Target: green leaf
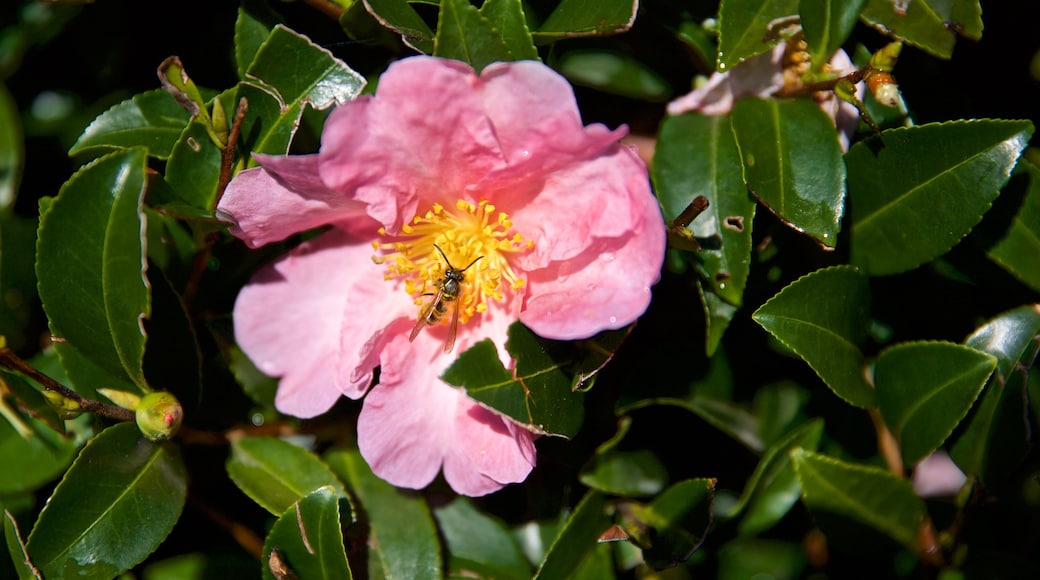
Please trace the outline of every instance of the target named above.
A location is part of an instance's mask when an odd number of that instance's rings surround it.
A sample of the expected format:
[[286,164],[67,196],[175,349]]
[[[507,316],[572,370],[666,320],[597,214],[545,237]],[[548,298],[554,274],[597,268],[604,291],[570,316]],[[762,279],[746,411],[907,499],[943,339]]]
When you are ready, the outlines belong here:
[[964,346],[941,342],[913,342],[894,345],[881,352],[875,365],[874,375],[879,409],[885,422],[900,445],[905,465],[913,465],[940,446],[965,416],[978,396],[990,375],[996,367],[996,360],[993,356]]
[[273,20],[276,16],[266,3],[247,0],[239,7],[235,23],[234,44],[234,52],[236,68],[240,79],[244,79],[248,68],[255,58],[258,51],[270,34],[273,24]]
[[638,7],[638,0],[601,0],[597,2],[589,2],[585,0],[561,0],[554,10],[532,34],[537,43],[543,44],[563,38],[617,34],[628,31],[634,23]]
[[1035,291],[1040,292],[1040,270],[1037,266],[1036,257],[1040,255],[1040,169],[1030,162],[1023,161],[1016,167],[1029,175],[1029,184],[1022,203],[1003,237],[987,251],[988,257],[1001,266]]
[[40,572],[34,567],[29,558],[16,521],[13,515],[6,508],[3,513],[3,528],[6,547],[12,564],[20,580],[43,580]]
[[799,0],[798,10],[806,42],[809,48],[814,69],[819,70],[843,44],[853,29],[866,0]]
[[[342,491],[332,486],[323,486],[294,502],[288,509],[273,525],[265,540],[262,562],[269,562],[273,551],[277,549],[281,561],[300,578],[315,579],[348,580],[352,577],[345,550],[340,518],[339,502]],[[268,564],[261,568],[265,579],[275,579]]]
[[855,143],[847,155],[849,193],[852,210],[851,242],[851,262],[861,267],[869,275],[886,275],[910,270],[947,252],[978,223],[1007,180],[1034,129],[1029,121],[973,120],[941,123],[886,130],[878,137]]
[[810,576],[805,572],[808,562],[807,551],[803,543],[771,539],[744,537],[729,541],[718,550],[719,566],[717,577],[722,580],[733,580],[753,578],[804,578]]
[[330,469],[317,457],[309,451],[280,439],[267,437],[246,437],[233,442],[226,467],[230,478],[249,497],[276,516],[280,516],[295,502],[324,486],[332,486],[345,495],[342,485]]
[[998,372],[991,377],[981,398],[966,421],[966,427],[955,436],[949,448],[951,457],[961,470],[970,475],[977,475],[985,487],[994,488],[1011,476],[1031,449],[1032,431],[1028,417],[1027,379],[1037,351],[1036,335],[1040,335],[1040,306],[1034,304],[1020,307],[1004,313],[987,322],[966,339],[965,345],[996,357]]
[[[74,458],[78,445],[74,439],[54,430],[42,420],[20,414],[15,414],[28,429],[30,433],[20,434],[8,419],[0,417],[0,465],[5,466],[0,472],[0,496],[26,491],[32,491],[60,475]],[[0,373],[0,387],[21,393],[27,390],[31,393],[37,392],[18,377],[5,373]],[[6,405],[5,401],[0,401],[0,405]]]
[[449,559],[450,575],[458,577],[475,573],[483,577],[493,578],[526,579],[531,577],[531,569],[519,547],[504,524],[496,518],[477,509],[468,498],[456,497],[446,504],[433,509],[440,533],[444,536]]
[[796,16],[798,12],[798,0],[721,0],[719,8],[719,43],[717,59],[717,71],[722,72],[754,55],[767,51],[779,41],[776,30],[770,30],[771,23],[781,18]]
[[88,443],[46,503],[28,539],[27,548],[33,562],[47,579],[69,577],[108,579],[126,571],[145,559],[167,536],[179,518],[185,501],[187,484],[184,465],[174,448],[154,443],[142,437],[134,423],[121,423],[106,429]]
[[636,58],[617,50],[601,49],[579,49],[562,52],[553,66],[574,84],[593,88],[608,93],[651,102],[663,102],[668,100],[672,93],[671,86],[661,75]]
[[143,218],[141,203],[146,183],[146,154],[144,149],[136,148],[105,155],[76,172],[64,185],[40,223],[37,248],[37,273],[40,295],[53,334],[75,348],[94,364],[117,376],[125,376],[144,392],[148,390],[142,370],[145,337],[142,324],[150,309],[143,243]]
[[588,492],[574,509],[554,540],[533,578],[540,579],[552,579],[567,578],[580,567],[583,561],[595,552],[596,540],[609,526],[610,522],[605,513],[605,497],[600,493],[593,490]]
[[0,215],[6,215],[15,200],[23,168],[25,153],[19,111],[12,97],[4,84],[0,83]]
[[697,256],[709,291],[731,305],[741,306],[750,266],[752,223],[756,205],[740,178],[740,156],[727,116],[708,116],[692,113],[678,116],[667,116],[662,125],[654,155],[652,178],[667,223],[672,223],[699,194],[709,200],[709,207],[689,225],[703,249]]
[[743,178],[749,189],[765,206],[791,227],[812,237],[826,248],[834,248],[844,211],[846,170],[843,162],[841,146],[830,118],[810,99],[783,100],[741,99],[732,110],[732,124],[744,169]]
[[717,480],[709,478],[683,480],[671,486],[649,504],[631,506],[632,521],[621,524],[642,549],[644,560],[655,569],[662,569],[674,566],[687,560],[702,543],[712,522],[712,508]]
[[0,292],[4,298],[0,302],[0,335],[4,336],[9,347],[16,351],[23,351],[34,338],[29,336],[30,324],[39,307],[36,295],[37,284],[34,266],[37,224],[35,220],[23,218],[12,212],[6,212],[0,209]]
[[434,48],[434,56],[458,60],[470,64],[478,74],[488,65],[497,61],[511,61],[515,59],[501,35],[481,12],[467,0],[442,0],[439,14],[437,31]]
[[480,8],[480,12],[496,29],[514,59],[524,59],[539,60],[539,56],[528,27],[522,0],[486,0]]
[[799,498],[801,489],[791,464],[790,453],[793,449],[800,448],[817,451],[823,432],[823,419],[814,419],[788,434],[766,450],[748,481],[742,494],[727,517],[734,517],[747,507],[747,512],[741,521],[739,527],[740,534],[749,536],[758,534],[770,528],[782,519]]
[[365,0],[364,5],[376,20],[385,27],[401,35],[405,44],[424,54],[433,54],[435,33],[430,28],[423,19],[411,6],[407,0]]
[[438,579],[442,577],[440,544],[430,511],[422,497],[412,492],[398,489],[375,476],[358,452],[335,450],[326,455],[327,462],[345,481],[366,515],[370,530],[369,547],[370,570],[380,570],[385,578]]
[[69,151],[70,156],[98,150],[121,149],[144,146],[150,156],[162,159],[168,159],[190,118],[189,113],[165,90],[157,89],[136,95],[110,108],[95,119],[83,132]]
[[845,516],[882,532],[915,552],[916,548],[918,529],[926,517],[925,504],[915,493],[909,482],[879,468],[848,463],[828,456],[803,449],[796,449],[790,453],[802,490],[802,499],[811,511]]
[[456,362],[445,371],[441,378],[449,384],[465,388],[468,396],[488,407],[540,433],[572,437],[579,430],[583,416],[583,395],[572,390],[576,383],[573,368],[580,363],[580,352],[571,343],[547,341],[539,338],[519,322],[509,326],[506,348],[516,361],[515,369],[511,371],[503,366],[493,343],[489,340],[481,341],[460,355]]
[[892,0],[870,0],[862,12],[861,17],[865,22],[883,33],[918,47],[939,58],[948,59],[952,56],[956,35],[955,30],[961,26],[966,37],[977,39],[980,37],[982,31],[981,10],[977,1],[971,0],[958,0],[954,2],[947,0],[915,0],[907,3],[904,11],[895,10]]
[[868,280],[854,268],[847,266],[834,266],[808,274],[790,284],[760,307],[752,316],[754,320],[809,364],[817,374],[835,394],[850,404],[866,410],[876,405],[874,391],[863,377],[864,357],[858,346],[865,340],[869,318],[870,298]]
[[580,481],[586,486],[608,494],[619,495],[627,497],[649,497],[661,492],[668,483],[667,469],[654,453],[646,449],[628,450],[617,449],[629,430],[632,419],[625,417],[620,420],[618,430],[613,437],[598,447],[595,453],[582,468],[579,474]]

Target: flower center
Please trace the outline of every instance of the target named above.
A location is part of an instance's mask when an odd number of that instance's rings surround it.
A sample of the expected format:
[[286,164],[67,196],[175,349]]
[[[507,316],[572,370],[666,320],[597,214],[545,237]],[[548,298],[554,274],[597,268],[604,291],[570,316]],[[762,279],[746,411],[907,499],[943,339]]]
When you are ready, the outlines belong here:
[[[476,204],[460,199],[452,211],[436,203],[430,210],[414,217],[412,223],[403,226],[400,234],[391,241],[374,241],[373,248],[378,252],[373,258],[374,263],[386,265],[384,280],[403,280],[406,292],[413,296],[417,305],[426,305],[433,295],[450,283],[447,273],[452,272],[452,279],[461,273],[462,279],[456,299],[460,322],[465,323],[477,313],[486,312],[488,299],[502,300],[505,285],[515,291],[523,287],[527,281],[513,270],[507,258],[510,253],[526,251],[533,247],[533,243],[512,230],[512,224],[507,215],[485,200]],[[378,233],[387,237],[385,230],[381,228]]]

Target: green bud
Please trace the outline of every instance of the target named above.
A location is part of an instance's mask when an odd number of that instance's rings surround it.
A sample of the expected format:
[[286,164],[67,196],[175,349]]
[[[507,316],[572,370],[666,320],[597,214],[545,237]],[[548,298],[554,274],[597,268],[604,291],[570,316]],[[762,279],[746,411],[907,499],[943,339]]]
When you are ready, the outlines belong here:
[[129,392],[112,389],[100,388],[96,391],[103,395],[119,407],[132,411],[136,409],[141,399],[138,395]]
[[48,403],[57,413],[62,420],[69,420],[78,417],[83,411],[82,407],[77,401],[70,399],[55,391],[44,389],[43,394]]
[[137,424],[142,433],[149,439],[153,441],[161,441],[169,439],[179,430],[183,417],[183,410],[176,398],[168,392],[153,392],[142,397],[135,410]]

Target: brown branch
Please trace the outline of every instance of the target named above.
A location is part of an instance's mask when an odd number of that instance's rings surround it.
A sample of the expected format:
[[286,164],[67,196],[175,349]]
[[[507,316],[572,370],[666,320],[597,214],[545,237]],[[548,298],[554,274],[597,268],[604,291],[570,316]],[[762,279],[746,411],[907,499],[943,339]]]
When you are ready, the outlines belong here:
[[345,12],[344,9],[339,6],[325,0],[302,0],[303,3],[334,19],[338,22]]

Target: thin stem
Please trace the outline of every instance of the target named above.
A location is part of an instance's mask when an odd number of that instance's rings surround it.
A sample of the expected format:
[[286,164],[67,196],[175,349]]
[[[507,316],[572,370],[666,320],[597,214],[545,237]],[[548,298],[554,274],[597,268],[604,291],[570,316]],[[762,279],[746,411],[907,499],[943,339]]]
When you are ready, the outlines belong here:
[[885,424],[883,419],[880,414],[879,409],[870,409],[869,413],[877,433],[878,449],[886,464],[890,472],[901,478],[905,477],[905,470],[898,444],[895,438]]

